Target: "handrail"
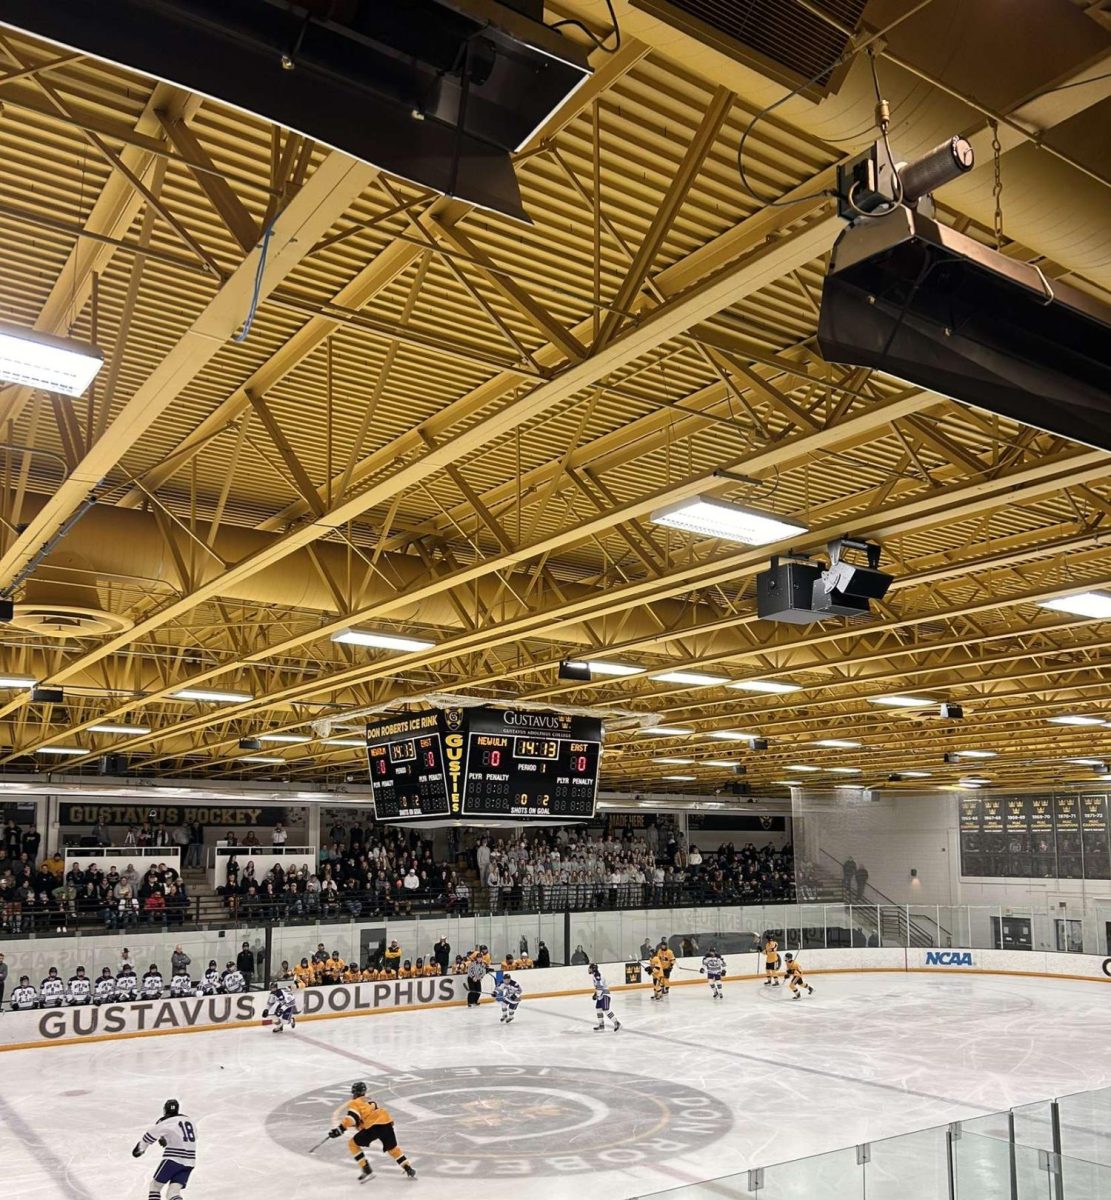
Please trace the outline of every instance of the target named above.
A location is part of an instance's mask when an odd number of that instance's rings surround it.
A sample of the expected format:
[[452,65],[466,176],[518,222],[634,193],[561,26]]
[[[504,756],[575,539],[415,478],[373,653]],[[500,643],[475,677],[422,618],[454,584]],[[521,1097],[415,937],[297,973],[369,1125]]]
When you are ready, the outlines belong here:
[[[919,920],[919,914],[915,914],[912,922],[909,912],[910,905],[893,900],[870,882],[864,886],[876,894],[886,905],[907,910],[906,917],[908,925],[912,925],[915,921]],[[934,924],[939,934],[943,934],[952,941],[952,933],[938,921],[921,914],[921,919],[929,921]],[[820,848],[821,853],[835,863],[843,874],[844,862],[838,859],[824,848]]]

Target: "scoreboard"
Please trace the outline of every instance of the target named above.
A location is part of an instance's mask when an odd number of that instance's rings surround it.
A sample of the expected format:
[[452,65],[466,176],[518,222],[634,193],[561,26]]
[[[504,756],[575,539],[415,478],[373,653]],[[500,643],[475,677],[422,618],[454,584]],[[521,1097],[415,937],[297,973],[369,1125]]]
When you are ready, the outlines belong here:
[[466,819],[477,822],[548,820],[587,820],[594,816],[598,785],[602,738],[601,720],[559,713],[506,708],[478,707],[435,710],[401,715],[366,725],[367,754],[377,820],[439,822]]

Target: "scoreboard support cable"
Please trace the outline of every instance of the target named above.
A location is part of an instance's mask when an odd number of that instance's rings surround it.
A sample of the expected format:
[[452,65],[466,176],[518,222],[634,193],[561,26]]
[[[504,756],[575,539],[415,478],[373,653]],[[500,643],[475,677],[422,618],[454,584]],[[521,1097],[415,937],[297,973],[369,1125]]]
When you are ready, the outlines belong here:
[[485,707],[435,709],[399,715],[366,725],[367,754],[376,816],[379,821],[440,823],[461,820],[493,823],[538,820],[590,820],[595,814],[602,744],[602,722],[598,719],[561,713]]

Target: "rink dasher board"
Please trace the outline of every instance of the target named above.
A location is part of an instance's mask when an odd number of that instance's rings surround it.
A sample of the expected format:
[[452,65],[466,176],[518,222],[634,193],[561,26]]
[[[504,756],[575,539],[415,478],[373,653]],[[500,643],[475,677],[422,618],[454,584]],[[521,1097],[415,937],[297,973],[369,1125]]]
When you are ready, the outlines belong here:
[[[240,994],[53,1008],[26,1012],[5,1012],[0,1020],[0,1051],[270,1025],[264,1014],[269,994],[259,991]],[[859,948],[799,951],[799,960],[807,976],[846,973],[925,973],[945,975],[996,975],[1111,983],[1111,957],[1036,951],[1003,951],[955,948],[945,949]],[[297,992],[298,1023],[466,1005],[466,976],[452,976],[314,987]],[[591,994],[585,966],[522,970],[516,976],[525,988],[524,1001]],[[750,982],[765,976],[763,953],[726,956],[728,971],[725,982]],[[672,987],[705,986],[705,978],[698,973],[700,957],[678,959],[670,981]],[[601,964],[606,980],[624,980],[626,962]],[[613,993],[649,989],[651,982],[610,984]],[[485,1004],[493,1001],[488,988],[481,997]]]

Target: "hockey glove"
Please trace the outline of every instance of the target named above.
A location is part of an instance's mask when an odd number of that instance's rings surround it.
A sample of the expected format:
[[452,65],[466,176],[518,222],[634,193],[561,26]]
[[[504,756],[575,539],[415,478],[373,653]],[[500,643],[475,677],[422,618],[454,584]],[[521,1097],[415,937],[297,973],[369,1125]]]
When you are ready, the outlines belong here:
[[342,1136],[344,1132],[343,1127],[334,1127],[328,1131],[329,1138],[338,1138]]
[[132,1156],[137,1158],[142,1157],[143,1151],[140,1145],[136,1144],[132,1151]]

